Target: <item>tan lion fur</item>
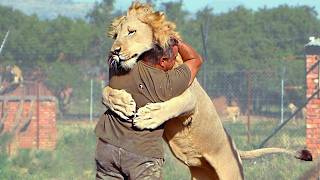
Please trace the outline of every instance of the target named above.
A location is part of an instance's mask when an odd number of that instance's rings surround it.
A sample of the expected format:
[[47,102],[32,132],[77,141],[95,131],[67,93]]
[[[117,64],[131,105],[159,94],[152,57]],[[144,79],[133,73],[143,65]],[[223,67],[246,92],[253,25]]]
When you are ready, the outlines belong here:
[[[193,96],[177,96],[183,100],[168,101],[162,102],[164,107],[168,106],[172,109],[162,109],[162,114],[171,114],[167,111],[179,111],[183,112],[186,108],[181,108],[184,98],[196,97],[196,105],[193,114],[185,116],[180,116],[171,120],[166,122],[165,127],[164,137],[173,153],[177,158],[189,167],[191,173],[192,179],[202,180],[211,179],[224,179],[228,180],[243,179],[243,173],[241,161],[239,153],[230,137],[225,131],[213,104],[210,98],[202,88],[196,79],[195,79],[191,86],[186,90],[191,92]],[[154,43],[159,43],[163,48],[166,47],[169,37],[173,35],[176,36],[179,34],[175,31],[175,25],[171,22],[167,21],[163,13],[153,11],[152,6],[134,2],[128,11],[127,15],[116,19],[112,24],[108,34],[116,39],[110,51],[114,50],[115,46],[121,47],[121,50],[129,51],[124,54],[132,54],[131,51],[143,53],[147,48],[141,45],[135,46],[135,40],[144,42],[145,46],[151,48]],[[144,31],[153,33],[152,40],[146,38],[138,39],[131,38],[124,41],[122,38],[126,38],[126,35],[116,36],[118,32],[123,32],[124,25],[129,24],[131,20],[136,22],[132,25],[139,31],[139,27],[144,24],[149,25],[144,27],[149,29]],[[254,157],[254,151],[245,153],[246,157]],[[181,58],[177,64],[182,64]],[[121,98],[121,92],[117,95]],[[137,36],[141,37],[138,31]],[[135,20],[139,19],[140,23]]]
[[[243,179],[242,168],[240,163],[240,159],[236,150],[223,128],[222,124],[209,97],[201,87],[196,79],[189,89],[194,96],[197,97],[197,104],[193,115],[179,117],[174,120],[167,122],[165,128],[165,138],[175,156],[184,163],[189,166],[192,178],[201,180],[208,179],[239,179]],[[147,24],[152,31],[153,35],[152,43],[158,43],[165,49],[170,36],[179,36],[175,29],[175,25],[171,22],[167,21],[163,13],[154,11],[150,5],[142,4],[135,1],[129,9],[127,15],[116,19],[112,24],[109,33],[110,36],[115,37],[115,44],[128,51],[130,49],[124,47],[132,43],[120,43],[123,39],[117,33],[124,31],[121,26],[131,20],[139,19],[143,23]],[[130,47],[136,51],[138,47]],[[178,64],[182,63],[181,58]],[[141,52],[146,49],[141,48]],[[184,124],[186,121],[191,123]],[[110,49],[113,50],[115,45]],[[149,44],[151,49],[152,44]]]
[[232,119],[232,122],[236,122],[238,119],[240,115],[240,108],[237,106],[227,106],[226,110],[227,114],[227,118]]
[[167,21],[165,16],[164,13],[157,11],[155,12],[151,6],[152,5],[146,4],[142,4],[138,2],[134,2],[131,6],[128,11],[126,16],[123,16],[116,19],[112,22],[110,27],[109,28],[108,36],[113,38],[117,33],[117,29],[124,21],[128,19],[128,17],[136,17],[142,22],[149,25],[152,28],[153,32],[153,37],[162,47],[166,47],[168,45],[167,43],[171,35],[179,38],[179,35],[175,30],[176,27],[174,23]]

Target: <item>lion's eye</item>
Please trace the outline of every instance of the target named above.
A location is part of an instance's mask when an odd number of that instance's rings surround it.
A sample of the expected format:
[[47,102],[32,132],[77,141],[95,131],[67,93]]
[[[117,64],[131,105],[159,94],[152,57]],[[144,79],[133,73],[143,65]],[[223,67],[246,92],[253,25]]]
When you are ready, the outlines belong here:
[[136,30],[127,30],[129,31],[128,34],[129,36],[135,34],[136,32]]
[[116,39],[118,35],[116,32],[113,36],[113,39]]

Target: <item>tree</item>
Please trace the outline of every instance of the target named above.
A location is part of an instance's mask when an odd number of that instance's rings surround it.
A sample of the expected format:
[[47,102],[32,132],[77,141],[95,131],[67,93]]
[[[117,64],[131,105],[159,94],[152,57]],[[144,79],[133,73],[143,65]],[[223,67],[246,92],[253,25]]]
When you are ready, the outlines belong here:
[[96,59],[99,59],[100,63],[103,64],[105,59],[106,54],[107,55],[106,51],[111,48],[112,40],[106,36],[108,29],[108,27],[111,23],[113,19],[117,16],[121,15],[121,11],[114,11],[114,0],[104,0],[100,2],[97,2],[91,12],[88,13],[87,16],[91,25],[96,31],[96,35],[94,38],[94,54]]
[[50,48],[52,56],[47,57],[47,59],[55,60],[59,59],[60,60],[66,60],[73,61],[83,59],[88,56],[92,45],[93,45],[94,39],[96,35],[96,31],[87,23],[83,20],[78,19],[74,20],[64,17],[60,16],[50,22],[48,26],[47,31],[48,36],[47,36],[45,41],[47,44],[48,48]]

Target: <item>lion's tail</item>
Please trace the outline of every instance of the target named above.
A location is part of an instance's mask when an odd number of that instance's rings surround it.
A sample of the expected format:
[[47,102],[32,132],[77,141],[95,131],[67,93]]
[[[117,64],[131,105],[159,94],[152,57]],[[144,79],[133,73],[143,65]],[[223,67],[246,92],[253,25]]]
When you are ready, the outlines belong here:
[[306,149],[298,151],[297,152],[281,148],[261,148],[263,149],[259,149],[248,151],[241,151],[239,150],[240,157],[244,160],[257,158],[263,156],[271,154],[276,154],[283,153],[291,155],[298,159],[306,161],[312,161],[312,154],[307,150]]

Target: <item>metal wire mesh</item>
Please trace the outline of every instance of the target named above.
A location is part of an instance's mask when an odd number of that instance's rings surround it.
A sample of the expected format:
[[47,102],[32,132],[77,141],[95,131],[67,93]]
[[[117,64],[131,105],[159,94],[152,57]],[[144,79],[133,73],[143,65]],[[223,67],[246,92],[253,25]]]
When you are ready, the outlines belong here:
[[[244,150],[254,149],[260,144],[262,140],[270,134],[281,122],[281,120],[286,120],[292,113],[294,109],[302,105],[305,100],[305,89],[304,81],[293,81],[289,75],[278,70],[268,71],[261,70],[251,71],[208,71],[208,68],[206,72],[200,72],[198,79],[212,100],[223,123],[226,129],[232,136],[239,149]],[[40,79],[52,92],[57,98],[59,102],[59,116],[58,120],[90,120],[90,108],[92,108],[92,113],[93,119],[97,119],[101,113],[105,112],[105,108],[101,102],[101,93],[102,89],[107,83],[107,68],[87,65],[73,65],[72,70],[76,73],[76,78],[72,79],[77,83],[69,83],[73,81],[63,81],[65,72],[59,72],[62,76],[51,76],[52,71],[56,71],[54,64],[41,70],[35,68],[21,67],[23,71],[26,81],[35,82]],[[311,165],[307,165],[296,163],[293,165],[289,164],[295,160],[287,156],[272,156],[248,162],[244,162],[245,172],[248,179],[253,179],[258,178],[262,179],[273,178],[279,176],[274,174],[270,175],[267,172],[273,171],[278,173],[280,168],[280,173],[289,173],[298,170],[294,177],[299,178]],[[305,127],[304,114],[303,110],[266,144],[267,147],[279,147],[296,150],[301,149],[305,147]],[[73,88],[67,103],[63,104],[64,98],[63,93],[69,88]],[[61,88],[57,88],[57,84],[51,84],[56,81]],[[253,172],[252,168],[259,172]],[[305,79],[302,75],[300,78]]]
[[[211,78],[209,76],[209,84],[202,84],[212,99],[218,113],[226,129],[232,136],[239,149],[244,150],[256,149],[266,137],[273,133],[273,130],[286,120],[300,107],[306,102],[304,76],[300,77],[302,81],[293,81],[289,74],[277,70],[273,71],[250,71],[228,72],[210,72]],[[284,155],[274,155],[244,162],[245,174],[248,179],[266,179],[283,178],[284,174],[290,174],[290,178],[296,178],[304,177],[304,173],[316,163],[302,163],[292,157]],[[292,150],[300,150],[306,148],[306,133],[305,108],[301,108],[303,109],[293,118],[265,144],[265,147],[275,147],[284,148]],[[198,81],[203,82],[201,76]],[[301,63],[301,69],[305,68]],[[275,172],[270,175],[270,171]]]

